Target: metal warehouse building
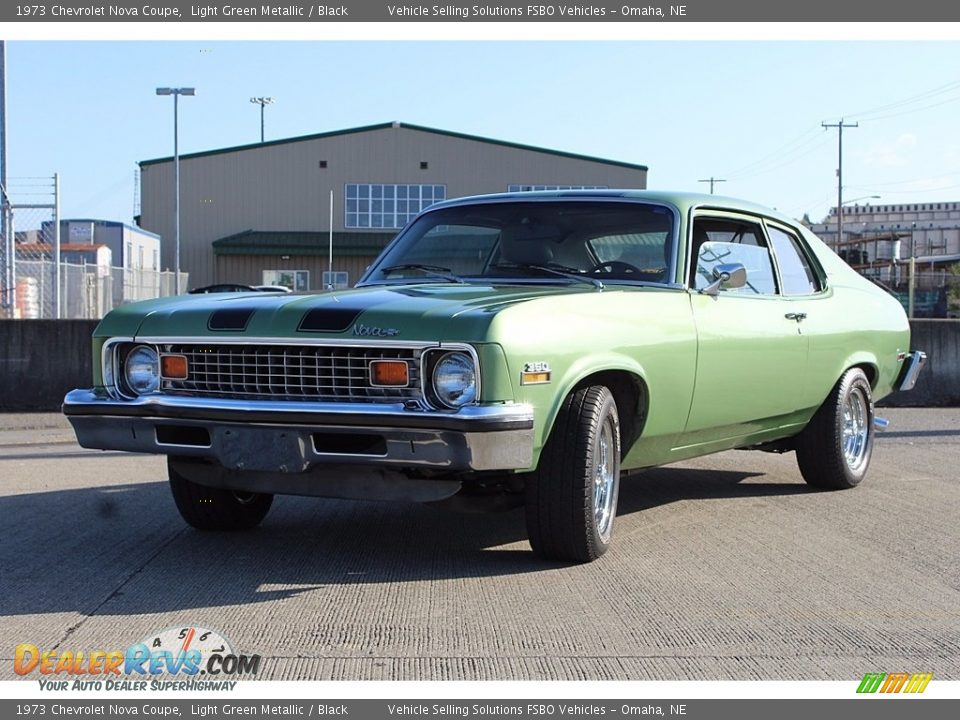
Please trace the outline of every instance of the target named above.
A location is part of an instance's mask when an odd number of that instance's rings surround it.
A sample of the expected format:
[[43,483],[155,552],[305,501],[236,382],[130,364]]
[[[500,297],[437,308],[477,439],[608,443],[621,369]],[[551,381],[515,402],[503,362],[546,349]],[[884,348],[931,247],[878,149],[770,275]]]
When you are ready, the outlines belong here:
[[[395,122],[190,154],[180,156],[181,270],[189,273],[191,288],[214,283],[285,284],[299,290],[318,289],[333,281],[338,286],[353,285],[380,250],[415,213],[435,202],[455,197],[512,190],[646,187],[647,167]],[[174,162],[170,157],[141,162],[141,227],[162,237],[163,268],[174,268]],[[331,189],[334,194],[333,230],[334,278],[327,278]]]

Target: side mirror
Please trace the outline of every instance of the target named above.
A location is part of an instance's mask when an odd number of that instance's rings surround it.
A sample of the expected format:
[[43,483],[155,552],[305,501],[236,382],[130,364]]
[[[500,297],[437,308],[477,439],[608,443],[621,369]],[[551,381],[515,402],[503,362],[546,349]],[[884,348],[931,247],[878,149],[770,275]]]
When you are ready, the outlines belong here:
[[715,266],[713,270],[714,282],[699,292],[716,297],[721,289],[733,289],[744,287],[747,281],[747,271],[743,264],[739,263],[728,263]]

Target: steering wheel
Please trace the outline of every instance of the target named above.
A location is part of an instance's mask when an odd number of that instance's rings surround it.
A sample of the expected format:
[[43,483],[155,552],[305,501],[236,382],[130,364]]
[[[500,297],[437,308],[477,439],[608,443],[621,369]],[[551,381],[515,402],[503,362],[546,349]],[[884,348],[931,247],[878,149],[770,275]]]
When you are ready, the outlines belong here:
[[618,260],[613,260],[602,262],[594,266],[589,272],[593,274],[602,271],[610,273],[639,274],[644,273],[641,269],[629,263]]

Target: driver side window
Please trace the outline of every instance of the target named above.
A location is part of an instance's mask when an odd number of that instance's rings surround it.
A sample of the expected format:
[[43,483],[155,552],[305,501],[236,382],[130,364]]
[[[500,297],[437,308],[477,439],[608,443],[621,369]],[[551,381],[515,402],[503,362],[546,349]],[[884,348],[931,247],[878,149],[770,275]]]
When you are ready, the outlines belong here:
[[774,269],[761,227],[753,222],[721,218],[696,217],[694,221],[692,237],[690,271],[690,288],[702,290],[714,282],[714,269],[721,264],[738,263],[743,265],[747,272],[747,283],[741,288],[722,288],[720,292],[747,295],[775,295],[777,291]]

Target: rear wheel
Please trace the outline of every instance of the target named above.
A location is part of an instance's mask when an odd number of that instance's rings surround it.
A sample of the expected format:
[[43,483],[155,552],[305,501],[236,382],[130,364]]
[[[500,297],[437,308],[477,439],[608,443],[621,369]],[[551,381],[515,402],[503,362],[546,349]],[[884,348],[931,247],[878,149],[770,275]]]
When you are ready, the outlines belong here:
[[228,531],[245,530],[254,528],[263,520],[270,508],[273,500],[273,494],[245,492],[209,487],[195,483],[177,472],[168,461],[168,474],[171,491],[180,514],[187,523],[200,530]]
[[801,473],[808,484],[822,489],[845,489],[854,487],[860,483],[865,475],[872,455],[874,411],[870,383],[861,368],[851,368],[845,372],[803,432],[798,436],[796,454]]
[[611,542],[619,489],[621,441],[617,406],[609,389],[603,386],[590,386],[574,391],[565,400],[541,457],[538,468],[526,481],[525,499],[528,534],[534,552],[547,559],[576,562],[589,562],[604,554]]

